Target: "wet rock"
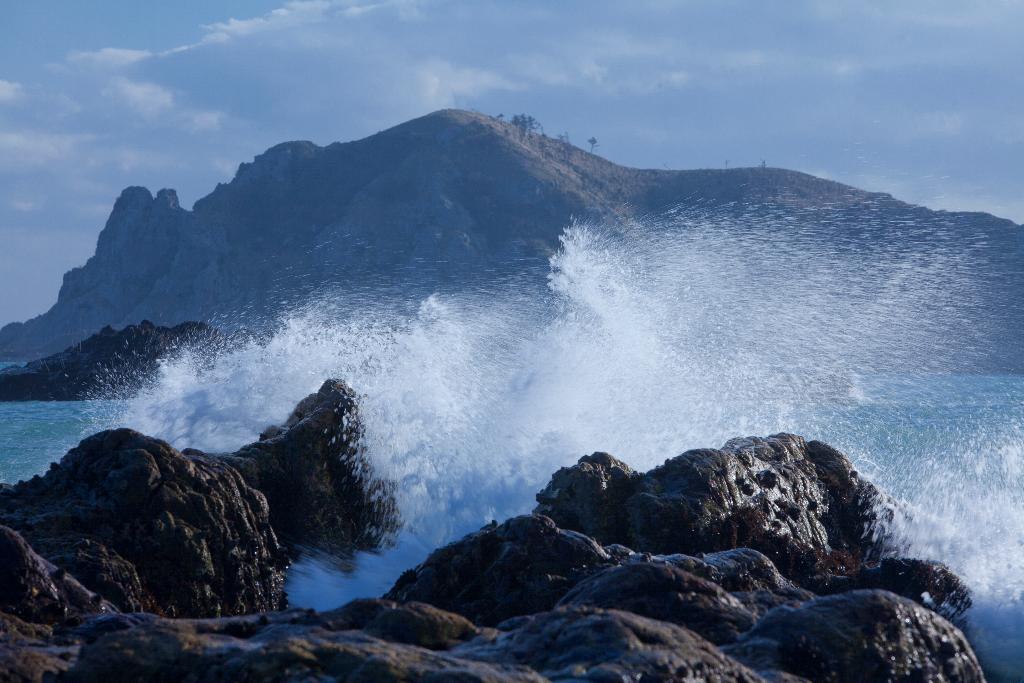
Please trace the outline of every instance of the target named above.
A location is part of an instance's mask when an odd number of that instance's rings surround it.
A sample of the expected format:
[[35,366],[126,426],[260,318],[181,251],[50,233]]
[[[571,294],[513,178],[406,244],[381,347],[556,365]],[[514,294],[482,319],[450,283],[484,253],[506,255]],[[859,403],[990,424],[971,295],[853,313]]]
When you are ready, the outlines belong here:
[[[787,434],[731,440],[721,449],[691,450],[638,477],[629,476],[620,466],[583,462],[558,474],[540,495],[538,508],[563,527],[591,531],[599,542],[618,542],[640,551],[663,554],[680,553],[695,555],[747,546],[767,555],[783,574],[812,589],[830,574],[853,574],[863,558],[872,558],[881,551],[873,535],[876,518],[873,508],[881,494],[869,483],[861,481],[844,455],[826,445]],[[610,478],[609,467],[623,471],[613,495],[602,482]],[[587,505],[580,505],[578,491],[587,491]]]
[[414,602],[400,604],[393,601],[374,599],[364,599],[351,602],[339,609],[324,613],[321,618],[333,630],[358,629],[383,640],[414,645],[434,650],[443,650],[476,636],[480,632],[473,623],[460,615],[444,611],[430,605]]
[[609,554],[591,539],[576,532],[559,529],[550,518],[539,515],[526,515],[513,518],[500,525],[492,525],[433,552],[420,566],[403,574],[385,597],[392,600],[425,602],[466,616],[477,624],[493,625],[511,617],[550,609],[585,576],[615,563]]
[[672,623],[651,619],[627,612],[586,607],[561,607],[555,610],[514,619],[468,643],[451,649],[451,653],[459,657],[506,665],[525,665],[553,680],[628,681],[705,681],[712,683],[731,681],[753,682],[762,680],[755,673],[725,655],[713,645],[692,631]]
[[97,595],[83,586],[72,576],[38,555],[18,533],[8,527],[0,525],[0,612],[37,624],[52,624],[88,614],[113,610],[112,606]]
[[980,682],[985,680],[977,660],[963,634],[941,616],[907,599],[885,591],[859,590],[837,595],[817,598],[797,607],[779,607],[769,612],[736,643],[723,646],[725,652],[754,669],[764,672],[784,672],[824,683],[852,683],[869,680],[878,681]]
[[560,527],[577,530],[606,544],[620,544],[629,545],[630,537],[627,518],[622,514],[627,499],[635,492],[641,475],[633,471],[629,466],[608,454],[599,452],[580,458],[576,466],[561,468],[553,475],[551,481],[536,497],[538,504],[535,512],[551,517]]
[[587,606],[623,610],[654,619],[675,623],[690,629],[716,644],[734,641],[740,634],[753,626],[755,618],[739,601],[716,584],[669,564],[641,563],[630,563],[600,572],[581,581],[560,601],[559,606]]
[[[378,638],[359,630],[350,630],[346,624],[332,624],[331,612],[323,615],[300,610],[256,616],[211,620],[162,620],[110,633],[82,647],[80,656],[61,680],[84,683],[112,683],[144,681],[175,683],[184,680],[200,683],[231,680],[258,681],[414,681],[539,682],[545,679],[521,666],[485,663],[447,653]],[[371,624],[396,608],[381,605]],[[404,637],[408,632],[391,624],[390,631]],[[458,618],[453,616],[447,623],[455,623]]]
[[399,519],[391,483],[375,476],[360,443],[363,429],[354,392],[341,381],[327,380],[319,390],[299,403],[283,426],[268,428],[259,441],[244,447],[225,459],[241,471],[251,486],[261,491],[269,502],[271,523],[281,539],[295,544],[323,548],[377,548],[398,529]]
[[972,604],[969,590],[962,580],[945,565],[937,562],[902,558],[885,558],[875,565],[863,567],[852,579],[853,587],[866,589],[873,588],[884,589],[913,600],[934,610],[946,618],[954,621],[962,616]]
[[37,641],[11,641],[0,635],[0,683],[40,683],[45,680],[52,680],[55,675],[66,670],[76,653],[76,647],[53,645]]
[[222,339],[217,330],[204,323],[185,322],[173,327],[158,327],[148,320],[119,330],[106,326],[102,330],[58,353],[28,363],[0,370],[0,401],[66,401],[96,398],[117,398],[130,395],[156,376],[160,360],[171,358],[189,348],[211,349]]
[[21,483],[0,499],[0,521],[20,531],[37,552],[125,610],[142,610],[173,616],[209,616],[244,613],[279,608],[284,604],[283,574],[286,558],[270,525],[266,498],[248,485],[238,472],[218,459],[195,455],[183,455],[166,443],[124,428],[99,433],[82,441],[44,476]]

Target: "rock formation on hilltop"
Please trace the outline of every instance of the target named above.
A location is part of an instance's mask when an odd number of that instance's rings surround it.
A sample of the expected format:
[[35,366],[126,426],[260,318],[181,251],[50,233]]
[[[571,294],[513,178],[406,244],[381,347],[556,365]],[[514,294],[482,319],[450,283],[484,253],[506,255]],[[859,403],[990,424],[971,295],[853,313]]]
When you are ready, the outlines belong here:
[[237,314],[250,324],[324,288],[340,287],[349,293],[471,285],[489,277],[544,267],[570,217],[649,214],[682,204],[743,213],[755,227],[759,216],[783,208],[795,212],[802,229],[819,228],[825,241],[840,233],[856,237],[859,249],[890,247],[910,238],[907,225],[916,225],[917,240],[939,231],[951,232],[980,247],[977,256],[995,272],[989,305],[1011,314],[1007,329],[1021,330],[1013,299],[1024,291],[1018,247],[1018,225],[986,215],[935,212],[801,173],[770,168],[675,171],[624,168],[559,140],[522,131],[510,123],[476,113],[446,109],[360,140],[321,147],[309,142],[283,142],[241,166],[233,180],[196,202],[191,211],[181,207],[173,190],[126,189],[117,200],[89,261],[65,275],[57,303],[45,315],[0,329],[0,358],[25,359],[62,349],[108,325],[121,326],[147,318],[161,325]]

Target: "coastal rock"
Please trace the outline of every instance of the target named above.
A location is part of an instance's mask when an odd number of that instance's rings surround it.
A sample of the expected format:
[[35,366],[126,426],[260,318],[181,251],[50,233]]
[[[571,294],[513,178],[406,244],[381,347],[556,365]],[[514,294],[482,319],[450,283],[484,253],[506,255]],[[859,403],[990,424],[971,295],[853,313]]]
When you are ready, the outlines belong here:
[[538,515],[525,515],[513,518],[500,525],[494,524],[435,551],[418,567],[403,574],[385,597],[392,600],[424,602],[464,615],[476,623],[491,626],[512,617],[551,609],[581,578],[617,563],[600,545],[582,534],[558,528],[549,518]]
[[271,527],[265,497],[249,486],[238,472],[216,458],[182,454],[164,442],[127,429],[105,431],[83,440],[44,476],[20,483],[0,498],[0,521],[20,531],[40,554],[125,610],[143,610],[171,616],[211,616],[247,613],[279,608],[284,604],[283,574],[286,558]]
[[221,339],[218,331],[204,323],[185,322],[172,327],[160,327],[147,320],[116,331],[108,326],[63,351],[29,363],[0,370],[0,401],[69,401],[96,398],[119,398],[132,394],[156,375],[159,360],[171,358],[188,348],[209,349]]
[[259,440],[224,458],[243,474],[250,485],[264,493],[269,503],[271,524],[281,539],[299,545],[342,549],[379,547],[398,529],[399,519],[392,483],[375,476],[361,444],[363,429],[354,392],[342,382],[328,379],[318,391],[301,400],[283,426],[266,429]]
[[690,629],[713,643],[720,644],[733,641],[743,632],[751,628],[755,621],[754,615],[743,606],[741,602],[714,583],[668,564],[642,563],[631,563],[605,570],[583,580],[567,593],[559,603],[560,606],[588,606],[628,611],[648,618],[675,623]]
[[[860,479],[845,456],[825,444],[785,433],[766,438],[731,439],[722,449],[690,450],[641,476],[630,476],[615,459],[584,459],[568,472],[561,470],[538,496],[537,512],[550,516],[561,527],[594,531],[597,542],[617,542],[646,552],[699,554],[748,547],[764,553],[784,575],[811,589],[831,574],[847,575],[856,572],[862,560],[881,552],[873,534],[876,519],[873,507],[881,495],[873,485]],[[615,489],[604,483],[615,477]]]
[[457,656],[496,664],[528,666],[552,680],[622,681],[626,680],[734,682],[752,683],[762,680],[757,674],[725,655],[713,645],[693,632],[675,624],[651,619],[628,612],[587,607],[561,607],[555,610],[514,619],[501,626],[501,630],[489,632],[466,644],[455,647],[451,652]]
[[[7,527],[0,525],[0,612],[16,617],[20,620],[37,624],[53,624],[62,622],[68,619],[98,612],[112,611],[113,607],[99,596],[81,585],[75,578],[37,554],[20,534]],[[0,632],[9,632],[9,628],[0,628]]]
[[858,683],[862,681],[919,681],[959,683],[981,682],[985,680],[979,664],[965,637],[956,627],[934,612],[892,593],[876,590],[858,590],[810,600],[799,607],[780,607],[770,611],[736,643],[722,646],[726,653],[762,673],[782,672],[823,683]]
[[550,482],[536,497],[539,504],[535,511],[550,517],[561,527],[577,530],[606,544],[618,544],[629,545],[631,541],[628,519],[623,513],[627,499],[635,493],[642,475],[633,471],[630,467],[607,453],[598,452],[580,458],[576,466],[560,468],[552,477]]
[[[306,682],[311,681],[472,681],[482,683],[497,683],[505,681],[539,683],[546,679],[522,666],[487,663],[405,643],[402,639],[422,640],[437,644],[454,635],[451,625],[464,623],[455,615],[446,616],[429,608],[366,603],[322,614],[301,610],[246,617],[205,620],[160,620],[109,633],[82,647],[80,656],[61,679],[78,683],[112,683],[145,681],[175,683],[185,680],[201,683],[230,680]],[[366,631],[355,629],[352,612],[371,613]],[[368,631],[387,632],[389,639],[373,636]]]
[[323,613],[321,620],[332,630],[343,630],[358,629],[384,640],[418,646],[433,650],[443,650],[477,636],[480,630],[471,622],[460,615],[444,611],[428,604],[413,602],[402,604],[393,601],[374,599],[361,599],[353,601],[338,609]]
[[907,558],[885,558],[876,564],[863,567],[852,579],[852,587],[863,589],[884,589],[913,600],[932,609],[949,620],[954,621],[961,617],[972,604],[969,590],[960,578],[942,563]]

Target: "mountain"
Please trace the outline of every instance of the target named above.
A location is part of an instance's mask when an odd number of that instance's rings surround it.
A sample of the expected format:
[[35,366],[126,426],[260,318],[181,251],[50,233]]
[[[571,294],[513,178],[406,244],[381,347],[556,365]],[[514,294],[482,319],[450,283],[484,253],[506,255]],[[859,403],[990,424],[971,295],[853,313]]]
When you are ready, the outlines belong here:
[[195,203],[191,211],[180,207],[175,191],[129,187],[121,193],[87,263],[66,273],[56,304],[41,316],[0,329],[0,357],[25,359],[62,349],[108,325],[123,326],[146,318],[162,325],[237,316],[251,323],[326,287],[373,291],[389,287],[459,286],[480,278],[544,265],[571,217],[651,214],[680,205],[700,205],[736,212],[768,211],[815,212],[815,222],[899,247],[902,226],[931,223],[987,245],[979,258],[990,259],[1013,277],[998,279],[992,305],[1013,310],[1011,331],[1022,329],[1013,296],[1024,295],[1024,279],[1020,274],[1020,226],[985,214],[936,212],[799,172],[770,168],[672,171],[625,168],[571,145],[478,113],[445,109],[357,141],[319,146],[307,141],[278,144],[239,168],[235,177]]

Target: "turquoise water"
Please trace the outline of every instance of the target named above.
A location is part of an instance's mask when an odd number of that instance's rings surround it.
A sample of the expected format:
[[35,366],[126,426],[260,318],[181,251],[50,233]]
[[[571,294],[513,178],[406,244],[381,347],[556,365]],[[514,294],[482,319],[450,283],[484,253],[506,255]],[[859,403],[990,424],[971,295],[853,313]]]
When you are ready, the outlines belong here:
[[[64,402],[0,402],[0,482],[13,483],[45,472],[50,463],[58,460],[82,438],[96,431],[98,425],[108,423],[117,406],[114,402],[98,401]],[[0,368],[13,364],[0,362]]]

